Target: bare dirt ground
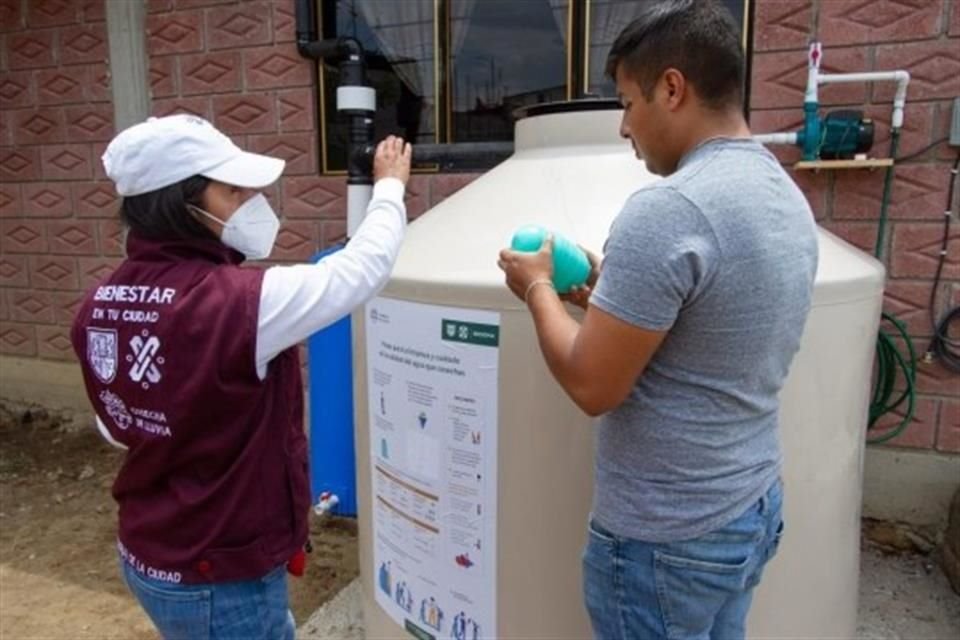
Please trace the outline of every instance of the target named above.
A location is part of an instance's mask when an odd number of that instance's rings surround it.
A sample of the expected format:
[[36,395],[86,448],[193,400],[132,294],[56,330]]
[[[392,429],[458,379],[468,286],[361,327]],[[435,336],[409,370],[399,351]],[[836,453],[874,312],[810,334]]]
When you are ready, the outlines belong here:
[[[109,490],[124,453],[104,443],[94,428],[76,424],[72,414],[0,403],[0,640],[35,640],[113,639],[140,640],[157,638],[149,622],[127,591],[119,575],[115,547],[115,505]],[[357,575],[356,527],[352,519],[313,520],[312,529],[313,550],[305,578],[290,578],[291,607],[299,624]]]
[[[144,640],[158,637],[120,580],[114,547],[115,505],[110,495],[111,482],[124,454],[103,442],[93,428],[72,414],[0,403],[0,640]],[[899,545],[883,547],[865,540],[862,557],[858,640],[943,640],[960,638],[960,597],[951,591],[934,554],[888,553]],[[328,620],[306,623],[310,615],[347,585],[358,573],[355,523],[350,520],[336,519],[312,522],[313,550],[305,579],[290,579],[292,608],[301,629],[300,637],[330,640],[332,628],[337,638],[362,638],[358,585],[330,604],[337,610],[325,613]],[[876,523],[866,528],[867,538],[875,538]]]

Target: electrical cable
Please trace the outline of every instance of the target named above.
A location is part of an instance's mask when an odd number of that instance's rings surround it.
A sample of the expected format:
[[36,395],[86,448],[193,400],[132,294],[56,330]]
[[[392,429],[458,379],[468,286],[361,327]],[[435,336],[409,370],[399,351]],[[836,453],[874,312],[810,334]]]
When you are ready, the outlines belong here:
[[938,263],[930,296],[928,308],[933,329],[933,337],[927,349],[926,358],[938,358],[944,367],[956,373],[960,373],[960,339],[950,339],[949,334],[949,328],[952,322],[960,322],[960,306],[955,306],[944,313],[941,319],[937,322],[935,305],[937,291],[939,287],[948,247],[951,218],[953,211],[953,200],[958,173],[960,169],[960,153],[958,153],[951,169],[951,174],[947,194],[947,200],[944,216],[943,233]]
[[955,306],[946,313],[935,329],[935,335],[930,344],[928,351],[933,358],[939,359],[943,366],[955,373],[960,373],[960,340],[952,340],[948,338],[949,325],[954,322],[960,323],[960,306]]
[[878,224],[877,236],[874,253],[875,257],[882,262],[882,254],[885,237],[888,209],[893,180],[894,170],[896,162],[896,155],[899,145],[900,131],[898,127],[891,130],[890,150],[889,157],[894,161],[887,167],[884,180],[880,214]]
[[943,137],[906,156],[897,159],[898,162],[906,162],[914,159],[922,155],[937,146],[949,140],[949,137]]
[[[886,442],[900,435],[907,427],[912,419],[916,405],[916,353],[904,323],[888,313],[883,313],[882,321],[892,325],[896,333],[892,336],[883,330],[879,332],[876,350],[876,367],[874,385],[869,412],[868,430],[873,429],[882,416],[895,410],[906,402],[903,420],[880,435],[867,439],[871,445]],[[927,359],[937,358],[947,369],[960,373],[960,340],[949,338],[949,326],[960,319],[960,305],[947,310],[938,322],[936,318],[935,301],[947,253],[955,187],[960,163],[959,153],[951,170],[939,258],[928,306],[934,334],[927,351]],[[888,210],[893,178],[893,165],[890,165],[885,176],[874,256],[881,260],[885,240]],[[947,140],[941,139],[903,158],[896,158],[899,131],[894,129],[891,133],[891,156],[896,164],[916,157]],[[897,380],[900,375],[903,379],[902,390],[893,398],[899,385]],[[907,352],[903,353],[897,346],[897,339],[902,340]]]
[[[896,336],[880,329],[876,345],[876,360],[873,391],[869,408],[868,431],[874,429],[882,416],[894,411],[906,401],[903,420],[880,435],[867,439],[867,443],[876,444],[886,442],[898,436],[906,429],[913,417],[916,405],[916,357],[915,350],[904,323],[891,314],[883,312],[881,320],[893,326]],[[886,169],[874,254],[881,263],[885,240],[888,212],[900,133],[900,129],[891,129],[890,158],[895,161]],[[893,399],[897,389],[898,376],[904,377],[903,390]],[[902,339],[908,354],[902,353],[897,344],[896,338]]]

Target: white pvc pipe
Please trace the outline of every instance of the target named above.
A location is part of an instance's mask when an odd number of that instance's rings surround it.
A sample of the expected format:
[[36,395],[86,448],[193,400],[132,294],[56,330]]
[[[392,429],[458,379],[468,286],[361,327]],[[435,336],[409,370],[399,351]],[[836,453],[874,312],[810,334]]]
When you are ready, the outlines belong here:
[[376,93],[374,88],[361,86],[341,86],[337,88],[337,110],[354,110],[374,112],[376,109]]
[[347,189],[347,233],[348,237],[352,238],[365,217],[367,208],[372,196],[372,185],[358,185],[348,184]]
[[907,89],[910,79],[910,74],[905,69],[885,72],[865,72],[838,74],[819,74],[816,81],[820,84],[834,84],[858,82],[897,82],[897,88],[894,99],[894,109],[891,121],[891,128],[901,128],[903,124],[905,102]]
[[[367,126],[372,125],[372,119],[376,110],[376,92],[373,87],[350,85],[337,87],[337,109],[341,111],[354,111],[365,112],[364,119]],[[360,185],[348,184],[346,201],[347,211],[347,237],[352,238],[366,216],[366,211],[372,196],[372,185]],[[360,57],[350,54],[350,61],[357,61]]]
[[[818,82],[821,84],[840,83],[861,82],[895,81],[905,86],[909,81],[910,77],[909,72],[902,70],[895,71],[873,72],[858,72],[838,74],[818,74]],[[905,87],[901,90],[905,93]],[[900,90],[898,87],[898,94]]]
[[781,132],[775,133],[756,134],[752,136],[752,139],[762,144],[771,144],[796,145],[798,136],[797,132]]
[[805,103],[816,103],[818,100],[818,90],[817,92],[820,63],[822,59],[822,52],[821,43],[817,42],[811,42],[808,52],[808,77],[804,99]]

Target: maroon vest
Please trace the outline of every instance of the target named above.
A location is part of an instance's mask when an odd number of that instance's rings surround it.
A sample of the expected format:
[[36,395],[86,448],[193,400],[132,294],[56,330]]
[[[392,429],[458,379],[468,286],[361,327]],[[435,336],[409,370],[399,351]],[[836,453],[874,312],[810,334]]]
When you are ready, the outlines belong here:
[[128,257],[117,270],[87,294],[73,324],[72,341],[82,367],[87,393],[97,414],[114,439],[129,448],[112,490],[119,507],[119,549],[126,561],[146,575],[171,582],[206,583],[258,578],[288,560],[306,543],[310,500],[300,367],[296,347],[288,349],[270,362],[265,380],[257,378],[255,360],[258,313],[263,270],[239,267],[243,256],[216,241],[152,242],[130,235],[127,242]]

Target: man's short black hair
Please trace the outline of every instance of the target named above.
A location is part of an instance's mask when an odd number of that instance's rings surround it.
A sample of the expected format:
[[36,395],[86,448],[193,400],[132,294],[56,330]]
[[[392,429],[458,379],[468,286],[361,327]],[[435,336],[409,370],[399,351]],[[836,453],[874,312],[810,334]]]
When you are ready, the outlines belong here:
[[611,47],[606,64],[606,74],[615,79],[617,68],[622,64],[626,73],[639,84],[646,99],[651,100],[656,83],[667,68],[676,68],[692,84],[704,104],[713,110],[742,105],[744,64],[738,25],[728,10],[716,0],[664,0],[648,3],[637,18],[624,28]]
[[215,235],[188,210],[187,203],[203,209],[202,195],[211,180],[202,176],[193,176],[175,184],[147,193],[123,198],[120,210],[120,218],[136,235],[153,240],[178,240],[216,239]]

